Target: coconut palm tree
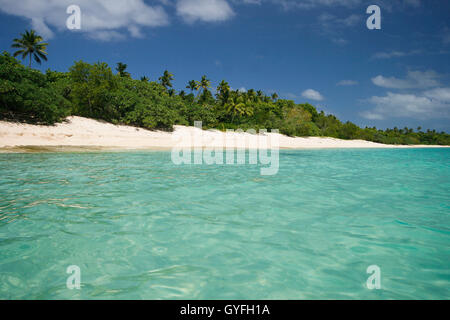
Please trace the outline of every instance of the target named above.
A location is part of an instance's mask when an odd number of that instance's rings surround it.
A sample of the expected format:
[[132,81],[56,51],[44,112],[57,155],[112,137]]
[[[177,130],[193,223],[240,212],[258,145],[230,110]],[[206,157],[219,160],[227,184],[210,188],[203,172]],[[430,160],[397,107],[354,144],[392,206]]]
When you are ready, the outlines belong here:
[[116,71],[117,71],[119,76],[122,77],[129,77],[131,76],[128,72],[124,71],[127,69],[127,64],[126,64],[119,62],[117,64]]
[[150,79],[146,76],[143,76],[143,78],[142,76],[140,80],[146,82],[150,81],[148,80]]
[[187,87],[186,85],[186,89],[190,89],[192,93],[195,89],[196,91],[197,85],[197,81],[193,80],[191,80],[190,82],[189,80]]
[[273,101],[277,100],[279,96],[278,95],[277,93],[273,93],[272,95],[272,99]]
[[216,95],[219,101],[220,100],[223,103],[221,104],[225,104],[229,97],[230,93],[230,87],[228,83],[224,80],[222,80],[218,86],[217,89],[217,95]]
[[37,34],[35,30],[30,30],[21,35],[21,39],[14,38],[12,48],[20,49],[14,53],[14,57],[21,55],[23,60],[29,55],[29,66],[31,69],[32,58],[39,64],[41,64],[41,59],[47,61],[47,53],[46,51],[48,44],[43,42],[43,38]]
[[204,93],[211,87],[211,81],[208,79],[207,79],[206,75],[203,75],[201,80],[198,84],[200,90]]
[[226,103],[225,106],[226,109],[229,114],[230,112],[232,116],[231,123],[235,122],[234,121],[234,118],[236,114],[240,113],[241,110],[239,108],[240,106],[236,103],[234,98],[229,98]]
[[230,97],[225,105],[225,106],[228,112],[232,114],[232,118],[231,122],[233,123],[236,115],[243,116],[252,116],[254,112],[253,113],[253,108],[250,104],[246,102],[243,96],[239,96],[235,99],[231,98]]
[[257,101],[262,101],[264,95],[262,91],[260,90],[258,90],[257,93]]
[[162,85],[167,89],[168,87],[172,88],[172,86],[173,86],[171,82],[174,80],[173,74],[172,74],[167,70],[165,70],[163,76],[160,77],[159,80],[161,84]]
[[256,93],[254,89],[249,89],[247,92],[247,96],[249,100],[253,102],[256,101],[256,97],[257,97]]

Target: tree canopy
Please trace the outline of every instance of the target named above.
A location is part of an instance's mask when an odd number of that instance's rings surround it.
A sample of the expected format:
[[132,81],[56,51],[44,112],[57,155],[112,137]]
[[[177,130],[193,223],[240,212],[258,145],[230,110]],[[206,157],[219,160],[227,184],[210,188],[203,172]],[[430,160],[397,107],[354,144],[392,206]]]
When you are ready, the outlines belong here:
[[37,34],[35,30],[31,30],[21,34],[21,38],[14,39],[12,47],[18,49],[14,54],[14,58],[21,54],[23,60],[29,55],[29,66],[31,69],[32,57],[39,65],[43,60],[47,61],[47,54],[46,49],[49,43],[44,43],[42,37]]
[[94,64],[78,61],[65,72],[57,72],[49,70],[45,73],[25,67],[16,58],[4,51],[0,56],[0,119],[34,123],[51,124],[61,121],[69,115],[75,115],[99,119],[118,124],[126,124],[149,129],[172,130],[174,124],[193,125],[195,121],[202,121],[206,128],[229,129],[279,129],[281,133],[293,136],[324,136],[345,139],[362,139],[381,143],[396,144],[433,144],[450,145],[450,135],[443,132],[415,130],[410,128],[381,130],[376,128],[362,128],[351,122],[342,122],[334,116],[319,112],[311,104],[296,104],[293,100],[280,99],[277,94],[266,95],[263,91],[251,89],[245,92],[238,90],[232,90],[228,82],[222,80],[215,89],[211,87],[211,81],[204,75],[199,81],[191,80],[186,84],[189,94],[184,91],[177,92],[173,87],[174,76],[166,70],[157,83],[145,77],[134,79],[126,71],[126,64],[117,64],[117,74],[105,63],[99,62]]

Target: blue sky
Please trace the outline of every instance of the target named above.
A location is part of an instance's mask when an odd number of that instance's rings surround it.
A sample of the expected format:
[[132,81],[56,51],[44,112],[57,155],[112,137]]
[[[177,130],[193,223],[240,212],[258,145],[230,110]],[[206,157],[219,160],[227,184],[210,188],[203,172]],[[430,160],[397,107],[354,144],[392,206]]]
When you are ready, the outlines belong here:
[[[10,46],[13,39],[26,29],[33,27],[49,41],[49,60],[39,68],[66,71],[76,59],[91,62],[104,61],[113,66],[120,61],[128,64],[128,70],[136,79],[144,75],[155,81],[166,69],[175,74],[175,87],[181,91],[190,79],[200,79],[204,73],[216,84],[225,78],[234,89],[263,89],[266,93],[277,92],[281,97],[292,99],[299,103],[308,102],[327,112],[337,115],[343,121],[350,120],[362,126],[393,127],[421,127],[450,132],[450,1],[438,0],[399,0],[395,1],[335,0],[80,0],[0,0],[0,49],[12,52]],[[81,30],[71,31],[66,28],[67,7],[72,4],[79,5],[82,13]],[[381,30],[368,30],[366,8],[375,3],[381,8]]]

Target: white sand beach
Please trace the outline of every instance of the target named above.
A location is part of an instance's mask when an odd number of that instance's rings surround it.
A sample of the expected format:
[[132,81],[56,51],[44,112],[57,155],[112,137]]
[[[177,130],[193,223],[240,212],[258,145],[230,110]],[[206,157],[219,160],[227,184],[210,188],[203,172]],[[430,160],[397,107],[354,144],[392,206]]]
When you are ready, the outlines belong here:
[[[65,122],[50,126],[33,125],[0,121],[0,152],[20,152],[37,150],[36,147],[42,147],[52,151],[103,149],[115,150],[138,149],[165,149],[180,145],[179,138],[203,133],[203,139],[182,143],[181,146],[206,147],[226,147],[224,133],[217,130],[211,130],[203,131],[196,127],[176,126],[174,132],[152,131],[129,126],[117,125],[81,117],[68,117]],[[291,137],[274,133],[267,133],[269,138],[275,138],[281,149],[310,149],[333,148],[427,148],[440,146],[398,146],[381,144],[360,140],[342,140],[333,138],[311,137],[307,138]],[[231,137],[237,141],[243,141],[256,136],[245,133],[232,133]]]

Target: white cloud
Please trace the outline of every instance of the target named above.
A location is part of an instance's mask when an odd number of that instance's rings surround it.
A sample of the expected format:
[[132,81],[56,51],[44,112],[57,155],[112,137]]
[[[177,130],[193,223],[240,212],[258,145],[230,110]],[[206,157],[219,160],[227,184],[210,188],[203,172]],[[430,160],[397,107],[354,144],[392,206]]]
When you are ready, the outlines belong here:
[[424,92],[424,95],[434,101],[439,101],[447,103],[450,103],[450,88],[436,88]]
[[422,53],[422,51],[420,50],[414,50],[406,52],[404,51],[397,51],[393,50],[395,51],[384,52],[380,52],[376,53],[372,56],[372,59],[388,59],[401,57],[417,55]]
[[342,18],[328,13],[324,13],[318,16],[317,21],[316,27],[321,35],[330,37],[332,42],[338,45],[344,45],[349,42],[344,38],[342,36],[344,30],[354,26],[360,22],[362,22],[361,16],[355,14]]
[[407,53],[400,51],[392,51],[390,52],[381,52],[375,53],[372,57],[375,59],[389,59],[395,57],[403,57],[407,55]]
[[31,24],[32,28],[40,32],[38,33],[45,39],[49,39],[54,37],[54,34],[52,30],[46,25],[42,19],[38,18],[32,18],[31,20]]
[[262,1],[263,0],[233,0],[233,2],[241,2],[245,4],[252,4],[261,5]]
[[278,3],[286,9],[297,8],[306,9],[310,9],[315,8],[321,6],[336,6],[353,7],[360,4],[361,0],[272,0],[272,2]]
[[417,71],[409,71],[405,79],[401,79],[393,77],[385,77],[381,75],[372,78],[372,82],[376,85],[381,87],[395,89],[402,89],[425,88],[436,87],[440,85],[438,80],[439,76],[436,72],[430,70],[425,72]]
[[345,39],[341,38],[334,38],[333,37],[332,42],[338,45],[341,45],[342,46],[347,44],[349,42]]
[[[251,2],[269,2],[281,5],[285,9],[287,10],[295,8],[304,9],[312,9],[320,7],[338,7],[355,8],[355,7],[373,4],[374,0],[253,0],[239,0],[248,3]],[[405,0],[401,1],[383,0],[378,0],[374,2],[387,10],[391,11],[394,7],[398,8],[409,7],[419,7],[422,0]],[[234,0],[235,2],[240,1],[238,0]]]
[[100,30],[100,31],[93,32],[88,34],[89,38],[96,40],[105,41],[114,41],[125,40],[126,36],[122,33],[113,30],[109,31]]
[[350,27],[354,26],[359,23],[358,22],[362,21],[362,20],[361,16],[354,14],[351,15],[344,18],[340,18],[328,13],[322,13],[318,18],[319,25],[320,25],[324,32],[330,32],[337,29],[346,27]]
[[[81,27],[81,31],[86,33],[92,38],[104,40],[108,40],[122,38],[126,38],[128,34],[133,37],[142,37],[141,29],[144,27],[154,27],[167,25],[169,21],[168,17],[164,9],[160,6],[151,6],[147,4],[142,0],[77,0],[76,3],[80,6],[82,14]],[[69,15],[66,12],[67,7],[75,2],[72,0],[59,0],[55,1],[41,0],[22,0],[18,1],[4,0],[0,0],[0,11],[10,14],[31,19],[32,27],[48,39],[54,35],[54,29],[61,31],[66,29],[66,21]]]
[[438,88],[426,91],[420,94],[399,94],[388,92],[386,96],[373,96],[367,101],[374,105],[374,109],[360,113],[364,118],[374,120],[380,120],[391,117],[402,117],[413,118],[421,120],[436,118],[450,118],[450,87],[445,88]]
[[359,84],[359,82],[354,80],[342,80],[337,83],[337,86],[354,86]]
[[359,114],[365,119],[374,120],[383,120],[384,118],[384,117],[381,113],[377,113],[372,111],[365,111]]
[[178,0],[176,6],[176,10],[178,15],[182,17],[186,22],[191,23],[198,21],[213,22],[218,22],[227,20],[233,16],[234,16],[234,12],[226,0]]
[[255,4],[259,5],[263,3],[271,3],[275,4],[280,5],[285,9],[291,9],[295,8],[306,9],[310,9],[322,6],[330,7],[333,6],[338,6],[351,7],[361,3],[364,0],[230,0],[234,3],[239,4]]
[[129,31],[132,37],[138,38],[142,38],[145,36],[142,33],[141,29],[135,26],[130,26],[129,28],[128,26],[128,31]]
[[324,97],[317,91],[312,89],[308,89],[302,92],[302,97],[313,100],[319,101],[324,100]]

